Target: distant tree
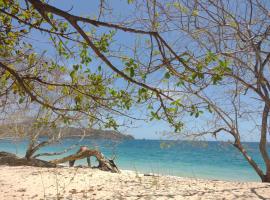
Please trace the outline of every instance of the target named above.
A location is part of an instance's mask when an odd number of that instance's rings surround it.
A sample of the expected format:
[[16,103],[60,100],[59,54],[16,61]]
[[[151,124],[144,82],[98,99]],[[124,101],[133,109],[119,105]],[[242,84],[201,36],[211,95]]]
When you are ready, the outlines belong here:
[[[270,104],[269,63],[270,53],[268,49],[269,43],[269,5],[267,1],[252,0],[246,1],[213,0],[200,1],[194,0],[166,1],[126,1],[136,13],[125,18],[126,22],[110,22],[114,18],[113,14],[107,15],[103,5],[99,7],[98,16],[83,17],[64,10],[39,0],[27,0],[23,2],[11,1],[0,1],[1,42],[0,46],[2,50],[0,66],[3,77],[1,94],[15,93],[24,98],[20,102],[29,101],[42,105],[67,120],[75,112],[83,113],[108,127],[118,127],[117,123],[111,116],[111,112],[126,115],[125,111],[134,106],[142,105],[150,119],[165,120],[173,127],[175,132],[183,131],[193,124],[183,122],[198,118],[200,126],[189,134],[195,137],[210,134],[216,137],[220,132],[231,135],[233,145],[238,149],[264,182],[270,182],[270,162],[267,144],[267,133],[269,133],[269,108]],[[251,131],[258,133],[260,152],[265,164],[265,172],[248,153],[242,142],[242,137]],[[33,39],[34,29],[43,33],[45,39],[49,39],[57,59],[49,59],[46,53],[36,53],[36,49],[27,42],[26,36]],[[22,61],[10,62],[11,58],[25,59],[27,69],[21,69]],[[56,72],[63,72],[62,79],[55,78]],[[71,62],[73,66],[64,65]],[[126,33],[126,38],[122,37]]]

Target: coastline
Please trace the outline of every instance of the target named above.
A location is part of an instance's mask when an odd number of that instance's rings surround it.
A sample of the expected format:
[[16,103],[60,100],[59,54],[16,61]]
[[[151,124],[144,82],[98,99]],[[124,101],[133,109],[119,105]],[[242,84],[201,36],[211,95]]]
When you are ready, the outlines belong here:
[[[209,142],[206,146],[183,141],[181,142],[167,143],[172,146],[165,148],[161,148],[161,144],[165,141],[161,140],[126,140],[114,143],[110,140],[100,140],[84,139],[80,144],[96,148],[97,147],[109,158],[117,154],[117,166],[121,169],[125,169],[137,171],[144,173],[158,173],[164,175],[170,175],[194,178],[215,179],[229,181],[261,181],[252,168],[237,151],[233,148],[226,146],[219,142]],[[20,157],[24,156],[28,144],[26,140],[16,142],[4,140],[0,142],[0,151],[4,151],[13,153]],[[70,138],[64,140],[59,144],[52,145],[41,149],[40,153],[56,152],[60,152],[69,147],[78,144],[78,140]],[[259,158],[258,143],[254,144],[248,144],[249,149],[257,160],[260,165],[263,165],[263,161]],[[40,157],[40,159],[49,160],[69,155],[76,152],[76,148],[60,156],[46,157]],[[75,162],[82,165],[86,164],[86,160],[80,160]],[[95,159],[93,158],[93,163],[95,163]]]
[[257,182],[242,182],[199,179],[160,175],[145,175],[129,170],[121,170],[120,174],[101,171],[97,169],[81,168],[42,168],[23,166],[18,167],[0,166],[2,174],[0,177],[0,195],[1,199],[76,199],[264,199],[270,199],[270,184]]

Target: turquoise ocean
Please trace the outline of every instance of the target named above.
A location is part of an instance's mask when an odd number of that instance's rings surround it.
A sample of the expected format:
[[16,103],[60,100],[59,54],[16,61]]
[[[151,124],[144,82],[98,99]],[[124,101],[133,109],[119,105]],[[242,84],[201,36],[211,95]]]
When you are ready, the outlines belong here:
[[[142,173],[156,173],[177,176],[198,178],[237,181],[261,181],[251,167],[238,151],[230,144],[222,142],[209,142],[187,141],[171,141],[149,140],[131,140],[119,141],[97,140],[84,139],[78,145],[86,145],[93,148],[98,148],[106,157],[110,158],[115,157],[115,162],[121,169],[132,170]],[[25,140],[0,140],[0,151],[8,151],[17,154],[19,157],[24,155],[28,142]],[[78,139],[74,138],[66,138],[60,143],[45,147],[38,153],[45,152],[57,152],[62,151],[70,146],[78,143]],[[263,162],[260,156],[258,143],[243,143],[250,154],[259,164],[264,170]],[[41,157],[41,159],[50,160],[61,156]],[[77,147],[62,155],[68,155],[77,151]],[[85,160],[77,161],[75,165],[82,164],[86,164]],[[97,163],[93,157],[91,161],[93,165]]]

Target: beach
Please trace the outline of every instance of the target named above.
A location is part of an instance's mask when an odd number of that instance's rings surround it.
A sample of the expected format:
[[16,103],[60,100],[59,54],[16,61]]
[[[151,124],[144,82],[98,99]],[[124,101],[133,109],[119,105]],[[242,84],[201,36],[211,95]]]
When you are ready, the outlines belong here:
[[71,199],[146,199],[270,199],[270,184],[257,182],[245,182],[225,181],[200,179],[171,176],[147,174],[141,174],[134,171],[121,170],[120,174],[105,172],[97,169],[83,168],[41,168],[25,166],[13,167],[5,166],[1,166],[0,187],[0,200],[19,199]]

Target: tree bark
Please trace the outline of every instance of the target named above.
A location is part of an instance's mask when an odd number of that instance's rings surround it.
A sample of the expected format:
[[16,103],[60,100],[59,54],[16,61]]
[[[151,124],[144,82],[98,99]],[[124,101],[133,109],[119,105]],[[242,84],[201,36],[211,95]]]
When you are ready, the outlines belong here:
[[241,144],[239,141],[236,141],[234,145],[242,154],[248,162],[253,168],[259,176],[261,178],[262,182],[266,182],[264,181],[265,177],[265,176],[263,172],[254,160],[250,157],[245,149]]
[[266,172],[262,180],[262,182],[270,182],[270,159],[267,150],[267,134],[268,122],[269,108],[267,104],[265,104],[262,117],[261,135],[260,142],[260,146],[259,144],[261,154],[266,166]]
[[63,158],[57,159],[50,161],[51,163],[56,164],[65,163],[65,162],[77,160],[93,156],[96,157],[99,163],[98,168],[105,171],[110,171],[114,173],[118,173],[120,172],[119,170],[113,161],[106,158],[105,157],[102,153],[96,150],[85,150],[85,151],[67,156]]
[[20,158],[18,157],[14,154],[6,152],[0,152],[0,165],[17,166],[26,166],[43,167],[47,167],[52,168],[57,167],[57,165],[43,160],[35,159],[29,159],[29,160],[25,158]]
[[42,147],[48,145],[49,143],[49,141],[44,141],[40,143],[35,146],[33,145],[35,144],[30,144],[26,152],[25,157],[28,161],[29,160],[33,157],[34,153]]
[[86,151],[70,155],[66,157],[50,161],[46,161],[33,158],[29,159],[25,158],[27,157],[21,158],[17,157],[16,155],[11,153],[5,152],[0,152],[0,165],[19,166],[25,166],[46,167],[58,167],[57,163],[58,164],[66,162],[71,161],[77,160],[89,157],[94,156],[96,157],[99,163],[98,168],[105,171],[109,171],[115,173],[120,173],[119,169],[118,169],[113,160],[110,160],[105,157],[102,153],[96,150],[86,150]]
[[266,174],[264,178],[263,182],[270,183],[270,168],[268,168],[266,172]]

